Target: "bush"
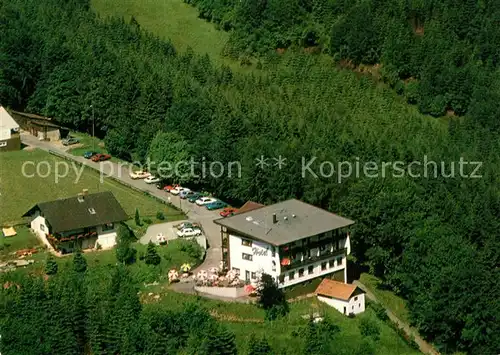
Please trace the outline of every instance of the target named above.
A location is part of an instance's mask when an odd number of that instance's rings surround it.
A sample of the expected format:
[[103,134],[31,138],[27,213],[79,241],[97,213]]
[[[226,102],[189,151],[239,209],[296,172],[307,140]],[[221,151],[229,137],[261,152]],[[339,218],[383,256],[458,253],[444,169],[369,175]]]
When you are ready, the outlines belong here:
[[379,319],[385,322],[389,321],[389,318],[384,307],[381,304],[373,302],[370,302],[369,301],[368,306],[372,308]]
[[163,212],[159,211],[156,214],[156,218],[159,220],[163,220],[161,221],[165,220],[165,216]]
[[179,246],[179,250],[186,253],[187,254],[192,258],[196,259],[200,259],[203,255],[203,251],[201,247],[196,241],[190,240],[178,240]]
[[143,221],[145,224],[149,224],[148,225],[153,223],[152,219],[148,218],[144,218]]
[[361,334],[365,337],[370,337],[374,339],[374,340],[378,340],[380,337],[380,328],[378,324],[373,319],[364,317],[366,318],[362,318],[360,322],[359,327]]

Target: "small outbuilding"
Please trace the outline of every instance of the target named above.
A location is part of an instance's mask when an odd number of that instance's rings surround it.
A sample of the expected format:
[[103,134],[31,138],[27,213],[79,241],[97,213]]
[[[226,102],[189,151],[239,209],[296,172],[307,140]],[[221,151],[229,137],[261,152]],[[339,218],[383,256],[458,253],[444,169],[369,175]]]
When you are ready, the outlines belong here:
[[345,315],[362,313],[365,309],[365,292],[355,285],[345,283],[329,279],[324,279],[317,288],[315,292],[319,301],[321,301],[336,309]]
[[22,129],[27,132],[36,137],[40,140],[49,141],[57,141],[66,137],[69,133],[69,129],[59,125],[53,120],[51,118],[29,113],[20,112],[11,110],[12,115],[19,123]]

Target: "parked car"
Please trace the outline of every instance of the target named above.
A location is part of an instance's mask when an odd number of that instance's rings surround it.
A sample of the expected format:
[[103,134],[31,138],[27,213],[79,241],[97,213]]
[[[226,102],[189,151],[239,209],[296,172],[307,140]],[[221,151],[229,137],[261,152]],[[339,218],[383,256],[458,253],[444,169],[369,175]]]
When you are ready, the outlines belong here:
[[103,154],[99,153],[92,156],[91,160],[95,162],[105,161],[111,159],[111,155],[107,154]]
[[180,237],[190,237],[197,236],[202,234],[202,231],[199,229],[193,228],[189,228],[187,227],[177,231],[177,235]]
[[190,222],[184,222],[173,226],[179,230],[184,229],[182,228],[187,228],[200,229],[200,228],[199,224]]
[[99,153],[92,151],[88,151],[84,153],[83,156],[84,158],[89,159],[93,157],[95,155]]
[[238,209],[231,207],[227,207],[223,209],[224,210],[220,212],[220,216],[224,217],[228,217],[234,215],[238,210]]
[[180,185],[176,184],[172,185],[168,185],[163,188],[164,191],[169,192],[172,190],[178,188],[176,187],[180,187]]
[[152,175],[148,176],[148,177],[144,179],[144,182],[148,184],[155,184],[161,181],[161,179],[160,178],[153,175]]
[[214,198],[206,197],[201,197],[195,201],[197,205],[201,206],[211,203],[218,201]]
[[146,171],[142,170],[137,170],[139,171],[130,172],[130,174],[129,174],[132,179],[143,179],[147,178],[152,175]]
[[71,137],[67,137],[61,141],[64,146],[74,145],[75,144],[79,143],[79,140],[77,138]]
[[186,199],[188,195],[193,193],[190,189],[186,188],[184,188],[184,189],[180,191],[179,196],[180,198],[185,199]]
[[177,186],[170,190],[170,193],[174,195],[179,195],[182,191],[186,191],[186,190],[190,191],[189,189],[182,187],[179,185],[177,185]]
[[217,201],[206,204],[205,203],[205,207],[209,210],[214,210],[227,207],[228,205],[228,204],[222,201],[218,200]]

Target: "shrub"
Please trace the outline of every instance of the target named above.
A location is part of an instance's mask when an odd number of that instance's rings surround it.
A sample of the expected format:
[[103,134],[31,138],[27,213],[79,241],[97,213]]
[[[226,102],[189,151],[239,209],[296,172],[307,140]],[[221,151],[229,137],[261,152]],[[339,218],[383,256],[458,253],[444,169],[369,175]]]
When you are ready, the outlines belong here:
[[143,221],[145,224],[149,224],[148,225],[153,223],[152,219],[148,218],[144,218]]
[[159,220],[165,220],[165,216],[163,212],[159,211],[156,214],[156,218]]
[[139,213],[139,211],[136,207],[135,214],[135,223],[137,226],[141,226],[141,223]]
[[368,306],[372,308],[379,319],[385,322],[389,321],[389,318],[384,307],[379,303],[371,302],[370,303],[369,301]]
[[149,265],[156,265],[160,264],[161,260],[160,255],[157,253],[155,245],[150,241],[148,244],[147,250],[145,258],[145,263]]
[[374,339],[374,340],[378,340],[380,337],[380,328],[378,324],[373,319],[364,317],[365,318],[362,318],[360,322],[359,327],[361,334],[365,337],[370,337]]
[[57,273],[58,269],[58,265],[56,261],[54,259],[52,255],[53,254],[49,254],[46,261],[45,266],[45,273],[48,275],[54,275]]

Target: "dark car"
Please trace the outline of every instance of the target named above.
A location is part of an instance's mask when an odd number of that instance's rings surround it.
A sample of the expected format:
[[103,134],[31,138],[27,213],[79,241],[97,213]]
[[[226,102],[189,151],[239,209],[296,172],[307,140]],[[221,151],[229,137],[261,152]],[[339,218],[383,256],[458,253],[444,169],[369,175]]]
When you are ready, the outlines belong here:
[[214,202],[206,204],[205,206],[207,209],[208,210],[214,210],[223,208],[228,207],[228,204],[222,201],[219,200]]
[[84,153],[83,156],[84,158],[89,159],[93,157],[95,155],[99,153],[92,151],[88,151]]
[[111,155],[107,154],[95,154],[91,159],[92,161],[97,162],[103,161],[111,159]]

